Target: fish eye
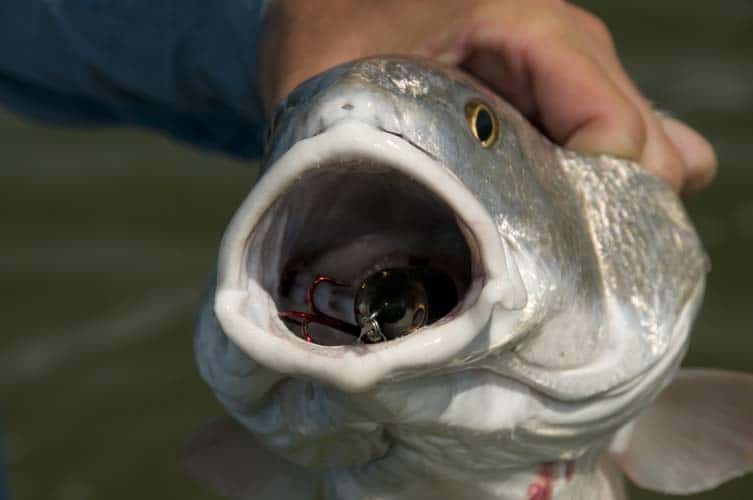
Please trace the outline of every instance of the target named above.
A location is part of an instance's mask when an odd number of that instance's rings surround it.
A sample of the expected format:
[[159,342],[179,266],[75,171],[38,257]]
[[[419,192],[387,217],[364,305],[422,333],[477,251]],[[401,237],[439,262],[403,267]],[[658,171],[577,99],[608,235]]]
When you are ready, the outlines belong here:
[[486,104],[478,101],[472,101],[466,105],[466,117],[473,136],[477,139],[484,148],[489,148],[495,143],[499,135],[499,123],[496,117]]

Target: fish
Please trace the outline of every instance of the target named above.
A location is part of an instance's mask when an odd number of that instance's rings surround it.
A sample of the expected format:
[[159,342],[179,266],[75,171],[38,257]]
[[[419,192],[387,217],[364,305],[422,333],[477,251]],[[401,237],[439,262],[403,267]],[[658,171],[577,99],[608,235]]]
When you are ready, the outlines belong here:
[[230,222],[221,242],[216,276],[198,315],[194,346],[200,373],[230,417],[210,422],[187,443],[183,456],[190,472],[222,494],[240,499],[411,500],[433,498],[487,500],[625,499],[625,478],[642,487],[674,495],[704,491],[753,470],[753,375],[709,369],[680,369],[703,296],[710,261],[680,199],[668,184],[627,159],[573,152],[554,144],[513,107],[465,72],[420,58],[391,56],[367,58],[339,65],[301,84],[276,108],[258,180]]

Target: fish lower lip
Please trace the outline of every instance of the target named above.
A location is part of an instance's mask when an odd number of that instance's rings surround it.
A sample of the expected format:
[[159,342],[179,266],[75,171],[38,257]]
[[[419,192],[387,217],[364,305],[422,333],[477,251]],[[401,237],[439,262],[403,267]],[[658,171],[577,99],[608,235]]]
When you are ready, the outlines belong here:
[[[306,171],[292,182],[270,207],[259,222],[247,252],[248,270],[264,269],[264,275],[256,277],[274,301],[277,311],[309,311],[308,292],[317,276],[324,275],[340,282],[345,286],[319,286],[314,297],[316,308],[326,315],[354,325],[354,298],[359,285],[366,277],[381,269],[423,267],[450,278],[457,301],[449,307],[443,306],[449,313],[433,321],[447,321],[455,314],[478,272],[478,260],[473,258],[475,244],[453,210],[436,194],[416,180],[384,163],[361,158],[353,158],[328,162]],[[319,345],[341,345],[355,343],[358,338],[321,323],[311,326],[312,339]],[[287,322],[292,335],[301,335],[300,326]]]

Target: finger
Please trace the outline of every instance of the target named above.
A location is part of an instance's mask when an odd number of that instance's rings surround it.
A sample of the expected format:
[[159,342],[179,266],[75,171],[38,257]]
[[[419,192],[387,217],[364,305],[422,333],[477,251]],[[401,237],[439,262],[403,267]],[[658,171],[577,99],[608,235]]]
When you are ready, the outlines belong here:
[[[548,61],[548,67],[544,61],[535,62],[533,84],[542,120],[554,138],[573,150],[589,153],[607,153],[636,161],[648,170],[666,181],[678,192],[682,190],[687,178],[685,161],[673,142],[669,138],[649,103],[636,89],[616,58],[606,64],[587,55],[574,51],[567,59]],[[548,74],[561,75],[557,80]]]
[[671,117],[661,116],[660,121],[667,136],[682,156],[687,170],[687,177],[684,188],[686,194],[694,193],[709,185],[715,178],[718,166],[717,159],[713,147],[703,136],[682,122]]
[[674,143],[668,137],[658,117],[649,103],[639,94],[632,98],[644,121],[647,137],[639,162],[643,167],[669,183],[678,192],[682,191],[687,181],[687,166],[681,153]]
[[[506,61],[505,67],[511,79],[517,82],[530,82],[527,96],[517,97],[523,104],[524,109],[529,106],[528,99],[534,102],[539,120],[546,133],[556,142],[574,150],[592,154],[607,153],[639,162],[645,147],[646,133],[643,117],[635,105],[607,75],[603,66],[577,48],[577,44],[549,31],[527,29],[525,25],[518,25],[516,32],[501,32],[494,23],[480,26],[471,42],[475,50],[495,50],[499,58]],[[509,83],[499,74],[497,84],[491,86],[509,99]],[[513,92],[512,103],[517,106],[521,105]]]
[[578,52],[554,54],[554,47],[543,46],[540,52],[531,52],[530,70],[534,97],[538,105],[541,122],[554,140],[573,150],[594,154],[605,153],[639,161],[646,147],[647,133],[644,121],[638,109],[604,72],[603,68],[590,58]]
[[669,183],[678,193],[684,189],[688,179],[688,166],[678,144],[671,140],[651,104],[640,92],[629,77],[615,56],[602,59],[604,66],[610,69],[609,73],[615,83],[632,102],[640,114],[643,121],[646,133],[646,140],[638,161],[643,167]]
[[580,26],[580,48],[604,67],[605,73],[637,109],[643,121],[646,134],[643,150],[637,160],[642,166],[671,184],[676,191],[683,191],[688,179],[689,168],[682,153],[674,142],[670,139],[648,100],[640,92],[620,62],[608,29],[602,21],[588,12],[574,6],[567,6]]

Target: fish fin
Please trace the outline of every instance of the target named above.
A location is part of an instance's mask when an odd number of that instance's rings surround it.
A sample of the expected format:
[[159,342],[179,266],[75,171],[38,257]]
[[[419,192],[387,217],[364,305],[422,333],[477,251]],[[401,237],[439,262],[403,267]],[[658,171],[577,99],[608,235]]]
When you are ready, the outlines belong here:
[[600,460],[595,475],[599,485],[597,490],[599,494],[595,497],[592,493],[588,498],[598,498],[601,500],[627,500],[628,498],[624,482],[624,477],[621,471],[608,454],[603,456]]
[[680,370],[677,377],[659,396],[656,402],[633,422],[620,431],[612,446],[613,457],[632,482],[643,488],[671,494],[690,494],[712,489],[731,479],[753,471],[753,375],[741,373],[700,369]]
[[[599,460],[593,473],[582,476],[576,474],[575,479],[575,484],[568,488],[564,488],[563,492],[555,494],[555,498],[566,500],[628,500],[627,492],[625,488],[624,476],[621,471],[608,454],[604,454]],[[571,480],[567,478],[567,484]]]
[[236,499],[275,500],[282,498],[293,498],[297,500],[311,500],[317,498],[318,490],[318,482],[313,472],[288,461],[268,450],[245,428],[230,418],[221,418],[210,421],[199,429],[188,441],[183,450],[183,462],[189,474],[195,479],[208,485],[212,491],[220,495]]

